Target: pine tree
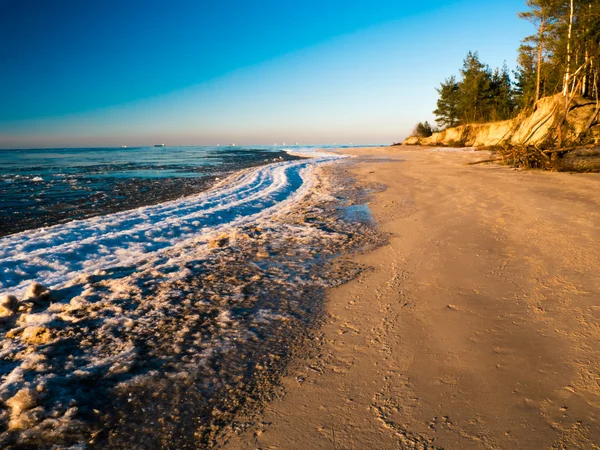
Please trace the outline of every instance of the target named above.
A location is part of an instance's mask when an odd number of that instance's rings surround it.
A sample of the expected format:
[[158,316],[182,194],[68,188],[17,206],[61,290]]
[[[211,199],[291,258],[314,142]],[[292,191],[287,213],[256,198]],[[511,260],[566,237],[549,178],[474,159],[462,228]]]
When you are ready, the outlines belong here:
[[461,70],[462,80],[459,85],[459,114],[460,122],[464,124],[484,121],[488,120],[491,105],[489,100],[491,84],[491,72],[488,66],[481,63],[477,52],[469,52],[465,59]]
[[489,102],[490,106],[490,110],[486,119],[494,121],[499,120],[505,120],[513,117],[516,109],[516,105],[512,83],[507,65],[504,62],[502,69],[495,69],[492,76]]
[[[537,65],[536,56],[536,49],[527,44],[521,44],[518,53],[518,66],[514,73],[516,81],[514,93],[516,105],[519,110],[525,109],[534,104],[536,100],[536,69]],[[542,89],[542,84],[540,81],[540,89]]]
[[[536,34],[526,38],[519,50],[519,67],[517,71],[519,90],[519,104],[526,107],[531,105],[536,98],[555,94],[561,92],[565,95],[567,104],[572,94],[578,94],[594,98],[598,97],[598,80],[600,73],[600,1],[596,0],[528,0],[529,11],[520,14],[520,17],[530,20],[536,27]],[[529,86],[531,75],[531,50],[535,47],[537,51],[534,57],[536,73],[536,95],[532,101],[529,97]]]
[[427,120],[424,122],[419,122],[415,127],[413,130],[412,136],[425,137],[429,137],[433,134],[434,130]]
[[553,26],[557,21],[558,5],[558,1],[540,0],[527,0],[526,3],[530,10],[525,12],[519,13],[518,17],[528,20],[533,23],[536,28],[537,33],[526,38],[524,42],[532,42],[537,49],[537,56],[535,61],[536,67],[536,81],[535,102],[540,98],[541,78],[542,65],[544,60],[545,43]]
[[439,94],[439,98],[437,102],[437,108],[434,112],[438,124],[442,127],[454,127],[460,123],[459,114],[459,102],[460,98],[459,87],[456,77],[452,76],[441,83],[441,87],[436,89]]
[[508,119],[514,116],[517,110],[517,105],[514,88],[508,68],[505,63],[501,69],[496,69],[492,72],[489,67],[481,62],[476,52],[469,52],[463,62],[460,82],[453,76],[441,83],[441,88],[437,89],[440,96],[437,103],[438,108],[434,111],[439,125],[449,127],[465,124]]

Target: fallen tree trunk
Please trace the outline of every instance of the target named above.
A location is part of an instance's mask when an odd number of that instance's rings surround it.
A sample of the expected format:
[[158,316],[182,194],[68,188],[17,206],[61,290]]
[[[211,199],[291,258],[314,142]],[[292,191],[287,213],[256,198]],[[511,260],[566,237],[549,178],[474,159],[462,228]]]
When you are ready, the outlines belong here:
[[558,171],[581,172],[600,172],[600,145],[592,145],[564,148],[541,150],[533,146],[514,146],[507,145],[488,148],[499,157],[465,163],[465,165],[473,165],[485,163],[501,162],[503,164],[529,169],[537,168]]
[[560,171],[583,172],[600,172],[600,145],[592,148],[581,148],[567,151],[563,154],[559,156],[557,155],[553,157],[550,163],[553,170]]
[[465,163],[465,165],[473,165],[485,163],[496,162],[501,161],[504,159],[502,158],[494,158],[492,159],[482,160],[478,161]]
[[591,145],[580,146],[561,148],[559,148],[544,150],[543,153],[548,154],[562,153],[579,150],[593,150],[600,151],[600,145],[594,144],[589,144]]

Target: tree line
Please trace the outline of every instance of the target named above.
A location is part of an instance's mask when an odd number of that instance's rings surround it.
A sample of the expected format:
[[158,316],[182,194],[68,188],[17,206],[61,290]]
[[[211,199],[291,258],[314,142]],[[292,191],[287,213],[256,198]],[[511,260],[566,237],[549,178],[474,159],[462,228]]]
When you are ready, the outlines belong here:
[[586,97],[598,98],[600,67],[600,0],[527,0],[528,11],[520,13],[519,17],[529,21],[535,26],[536,33],[524,39],[518,51],[518,68],[516,74],[516,79],[522,107],[528,107],[540,98],[562,92],[565,98],[577,94]]
[[514,116],[517,108],[516,93],[506,64],[500,69],[491,70],[489,66],[482,63],[479,59],[477,52],[469,52],[464,60],[460,73],[461,79],[452,76],[445,80],[437,90],[439,94],[437,108],[434,112],[438,124],[443,127],[452,127],[464,124],[508,119]]
[[518,14],[520,18],[530,21],[535,27],[535,33],[525,38],[518,49],[517,68],[512,77],[506,66],[492,70],[489,66],[481,62],[477,52],[469,52],[463,62],[459,78],[452,76],[443,81],[437,89],[439,96],[434,114],[439,125],[444,128],[467,124],[509,119],[515,117],[519,112],[532,108],[536,101],[543,97],[561,93],[566,99],[566,104],[575,94],[599,100],[600,66],[600,0],[526,0],[528,10]]

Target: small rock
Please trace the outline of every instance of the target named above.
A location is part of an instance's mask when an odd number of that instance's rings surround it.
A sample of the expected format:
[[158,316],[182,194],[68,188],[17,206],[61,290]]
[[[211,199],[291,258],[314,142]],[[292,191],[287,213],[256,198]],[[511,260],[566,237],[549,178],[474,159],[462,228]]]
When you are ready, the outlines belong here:
[[15,339],[22,334],[24,328],[18,327],[15,328],[11,329],[10,330],[6,332],[5,337],[8,339]]
[[0,299],[0,317],[6,317],[14,315],[18,309],[18,300],[16,296],[12,295],[3,295]]
[[51,296],[51,292],[48,288],[41,284],[33,281],[25,293],[23,300],[26,301],[33,301],[34,303],[41,304],[45,303],[50,301]]

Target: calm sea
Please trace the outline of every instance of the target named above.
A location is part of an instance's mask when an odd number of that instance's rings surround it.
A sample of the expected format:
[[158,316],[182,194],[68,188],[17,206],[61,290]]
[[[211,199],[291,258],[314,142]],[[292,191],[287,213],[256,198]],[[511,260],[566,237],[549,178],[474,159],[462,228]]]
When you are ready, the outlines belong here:
[[0,236],[30,229],[54,225],[72,220],[106,214],[170,200],[202,191],[209,187],[215,179],[240,169],[277,161],[295,159],[280,147],[243,148],[239,147],[195,147],[170,147],[102,148],[7,150],[0,151]]

